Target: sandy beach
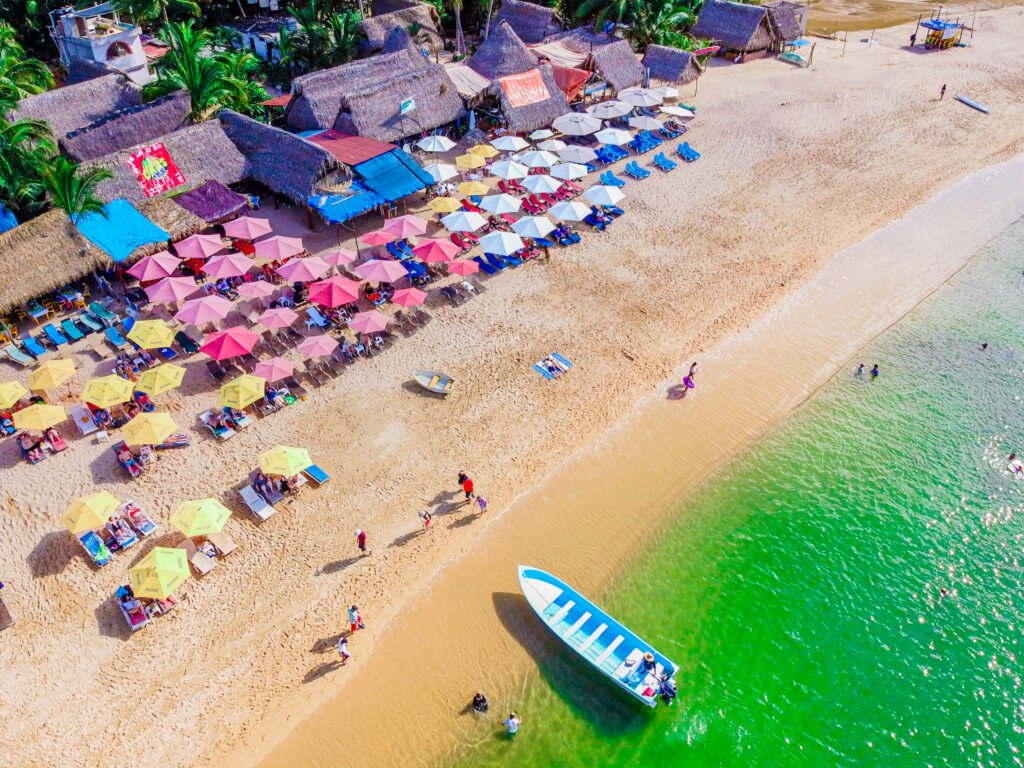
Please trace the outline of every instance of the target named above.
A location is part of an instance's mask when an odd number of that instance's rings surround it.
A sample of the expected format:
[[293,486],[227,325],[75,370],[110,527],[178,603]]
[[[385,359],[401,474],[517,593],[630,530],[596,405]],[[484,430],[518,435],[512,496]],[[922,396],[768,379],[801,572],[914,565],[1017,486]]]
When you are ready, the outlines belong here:
[[[973,180],[910,221],[897,237],[872,241],[864,258],[831,259],[977,169],[1005,162],[1024,149],[1024,82],[1017,47],[1024,30],[1024,10],[1011,8],[979,15],[974,46],[950,52],[907,52],[905,27],[878,32],[873,43],[818,41],[812,69],[798,70],[771,60],[713,67],[699,84],[699,115],[686,139],[704,154],[698,163],[627,186],[626,214],[606,234],[586,233],[582,245],[487,281],[487,291],[459,309],[430,305],[434,319],[424,330],[228,442],[215,443],[196,430],[196,415],[217,400],[213,381],[193,362],[183,388],[157,401],[194,435],[192,447],[168,455],[139,482],[125,481],[107,445],[75,437],[69,450],[37,466],[27,466],[9,441],[1,446],[0,578],[19,623],[0,634],[0,715],[12,765],[93,766],[125,754],[141,765],[331,765],[338,765],[340,748],[372,765],[427,763],[483,735],[457,715],[474,685],[486,683],[501,702],[530,680],[531,655],[516,639],[513,561],[533,554],[584,589],[600,589],[658,527],[667,503],[783,418],[861,345],[940,284],[976,246],[1021,212],[1019,162]],[[71,498],[99,488],[141,502],[163,525],[157,544],[177,543],[166,518],[182,499],[217,496],[237,512],[227,527],[240,549],[202,580],[189,582],[176,611],[131,638],[110,596],[145,550],[128,552],[96,572],[58,520]],[[257,526],[234,492],[261,452],[279,442],[306,446],[333,480]],[[703,365],[696,399],[665,403],[665,379],[696,356]],[[408,383],[419,367],[443,369],[457,378],[458,390],[445,401],[424,396]],[[350,602],[359,602],[369,626],[349,643],[353,661],[338,669],[334,648]],[[337,243],[331,230],[310,236],[298,211],[271,212],[277,232],[303,236],[314,251]],[[491,506],[482,518],[453,503],[457,471],[467,469]],[[749,346],[750,336],[796,303],[815,311],[789,316],[776,346]],[[547,382],[530,365],[554,350],[574,361],[572,373]],[[359,559],[352,533],[357,526],[368,530],[372,555]],[[963,91],[993,110],[987,117],[949,98]],[[432,531],[422,533],[416,515],[424,506],[436,510]],[[78,387],[97,368],[82,354]]]

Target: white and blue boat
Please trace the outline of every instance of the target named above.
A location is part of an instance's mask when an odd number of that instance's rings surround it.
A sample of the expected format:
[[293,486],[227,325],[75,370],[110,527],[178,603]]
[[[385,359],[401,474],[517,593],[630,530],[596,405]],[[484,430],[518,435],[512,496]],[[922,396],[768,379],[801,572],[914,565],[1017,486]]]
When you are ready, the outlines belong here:
[[522,565],[518,568],[521,589],[528,602],[544,623],[564,642],[591,665],[630,694],[650,707],[655,707],[663,685],[663,675],[671,680],[678,669],[677,665],[563,581],[542,570]]

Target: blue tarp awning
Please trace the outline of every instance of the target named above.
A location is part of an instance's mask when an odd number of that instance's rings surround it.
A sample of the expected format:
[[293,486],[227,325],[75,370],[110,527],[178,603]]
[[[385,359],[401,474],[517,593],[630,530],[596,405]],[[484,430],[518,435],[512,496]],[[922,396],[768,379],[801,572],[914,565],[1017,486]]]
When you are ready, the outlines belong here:
[[921,22],[921,26],[932,30],[941,31],[960,28],[963,25],[959,22],[949,21],[945,21],[937,19],[929,19]]
[[405,153],[397,149],[354,166],[353,170],[360,178],[365,186],[388,202],[393,202],[433,184],[432,180],[419,168],[417,173],[410,166],[417,166],[414,160]]
[[0,233],[13,229],[18,226],[18,222],[13,213],[0,202]]
[[318,195],[310,197],[307,202],[311,206],[319,210],[329,222],[341,223],[368,211],[386,201],[374,192],[366,189],[357,182],[353,182],[352,188],[355,193],[349,196],[335,195]]
[[402,149],[395,149],[394,153],[399,160],[422,182],[425,188],[432,187],[436,182],[422,167],[416,160]]
[[106,218],[98,214],[90,214],[80,217],[76,224],[80,232],[89,240],[110,255],[115,262],[120,263],[130,256],[136,248],[149,244],[169,241],[169,234],[148,220],[125,199],[115,199],[103,207],[107,214]]

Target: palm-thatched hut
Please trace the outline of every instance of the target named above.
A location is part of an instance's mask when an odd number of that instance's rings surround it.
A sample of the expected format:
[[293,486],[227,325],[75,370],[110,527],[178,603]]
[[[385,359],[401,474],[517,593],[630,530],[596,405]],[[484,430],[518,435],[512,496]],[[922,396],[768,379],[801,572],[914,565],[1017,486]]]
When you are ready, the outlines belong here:
[[769,23],[766,9],[760,6],[717,0],[712,0],[705,4],[696,22],[691,29],[691,34],[696,37],[712,39],[727,52],[749,54],[768,50],[774,41]]
[[105,75],[22,99],[13,113],[15,119],[35,118],[47,122],[54,137],[59,138],[102,119],[110,113],[140,105],[142,101],[140,88],[132,83],[125,75],[119,73]]
[[[505,119],[508,130],[514,133],[526,133],[549,125],[557,117],[570,111],[566,96],[555,81],[551,66],[543,65],[529,72],[510,76],[496,80],[491,89],[491,96],[499,103],[499,107]],[[526,102],[519,96],[523,93],[538,94]],[[531,79],[526,88],[520,87],[527,78]]]
[[102,62],[84,58],[74,58],[67,65],[67,74],[63,81],[65,85],[75,84],[110,74],[121,74],[117,71]]
[[764,4],[773,38],[773,48],[780,51],[785,43],[797,40],[805,34],[808,11],[808,6],[786,0],[781,0]]
[[641,63],[646,70],[652,80],[683,85],[695,81],[703,72],[695,57],[688,52],[672,47],[652,44],[647,47]]
[[190,97],[186,91],[178,91],[148,103],[115,111],[89,125],[58,138],[62,151],[70,158],[78,162],[95,159],[127,147],[146,142],[175,131],[184,126],[191,110]]
[[561,32],[563,27],[557,16],[555,9],[517,0],[502,0],[501,6],[490,27],[492,36],[498,24],[503,22],[508,23],[522,41],[529,43],[539,43],[547,37]]
[[531,70],[537,67],[537,59],[516,33],[507,21],[499,21],[494,25],[490,34],[467,62],[469,67],[491,80]]
[[444,49],[443,39],[440,33],[441,24],[439,16],[434,6],[418,3],[409,7],[363,19],[356,27],[362,36],[358,44],[359,52],[364,56],[375,53],[383,49],[391,32],[396,29],[407,30],[413,25],[417,25],[419,29],[412,42],[434,55]]
[[546,43],[559,43],[571,51],[589,54],[583,67],[595,72],[616,91],[643,84],[645,70],[633,51],[630,43],[623,39],[596,32],[590,27],[581,27],[547,38]]

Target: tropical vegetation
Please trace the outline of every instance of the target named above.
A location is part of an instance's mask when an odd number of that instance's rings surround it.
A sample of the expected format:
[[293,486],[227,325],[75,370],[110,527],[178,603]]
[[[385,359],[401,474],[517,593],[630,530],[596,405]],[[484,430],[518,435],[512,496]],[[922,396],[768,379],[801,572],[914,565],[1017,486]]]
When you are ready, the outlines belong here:
[[201,6],[194,0],[115,0],[114,9],[119,13],[128,17],[138,24],[160,20],[165,24],[169,22],[169,9],[173,9],[180,14],[195,17],[201,15]]
[[103,202],[96,196],[96,188],[103,181],[114,178],[114,174],[109,169],[96,167],[86,169],[63,157],[57,156],[44,168],[41,179],[38,183],[47,200],[65,213],[72,222],[76,222],[81,216],[94,213],[106,216]]
[[357,53],[359,13],[351,10],[337,12],[315,0],[311,0],[307,6],[292,8],[291,14],[295,21],[295,29],[282,29],[280,41],[284,65],[294,76],[342,64],[352,60]]

